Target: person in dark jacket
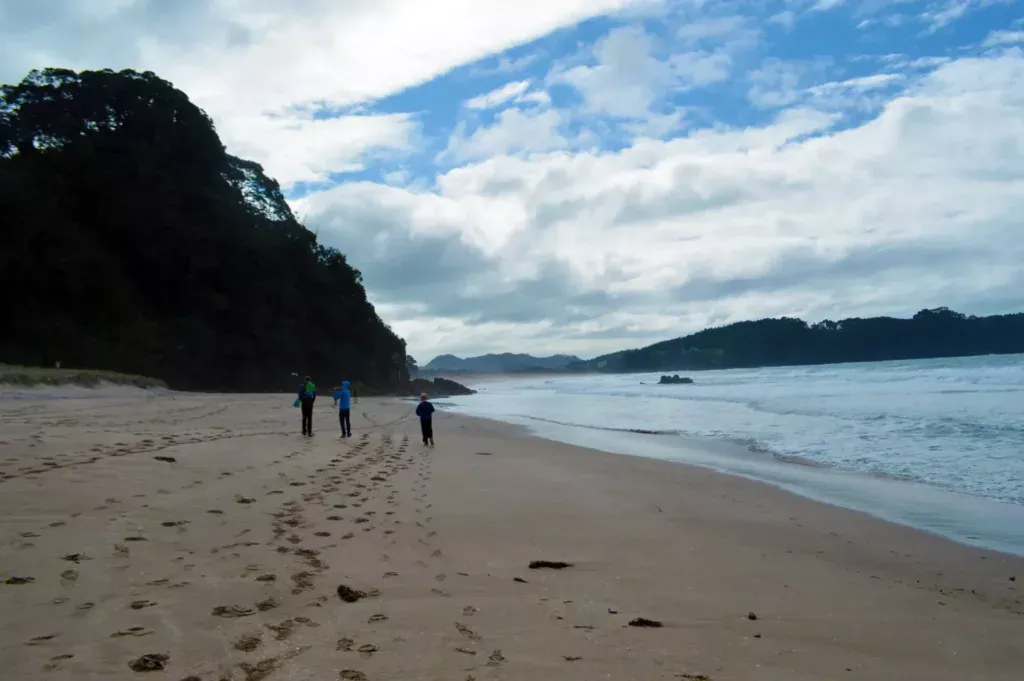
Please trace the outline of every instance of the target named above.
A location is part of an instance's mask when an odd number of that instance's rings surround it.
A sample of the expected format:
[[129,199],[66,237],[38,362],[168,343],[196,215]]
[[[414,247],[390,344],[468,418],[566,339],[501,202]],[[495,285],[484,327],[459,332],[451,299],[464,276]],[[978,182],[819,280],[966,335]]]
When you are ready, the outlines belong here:
[[310,377],[307,375],[305,379],[298,389],[298,396],[300,403],[302,415],[302,434],[305,436],[313,436],[312,421],[313,408],[316,397],[316,388]]
[[420,419],[423,444],[433,446],[434,442],[432,424],[432,415],[436,409],[433,406],[428,400],[425,393],[421,395],[421,400],[416,409],[416,414]]

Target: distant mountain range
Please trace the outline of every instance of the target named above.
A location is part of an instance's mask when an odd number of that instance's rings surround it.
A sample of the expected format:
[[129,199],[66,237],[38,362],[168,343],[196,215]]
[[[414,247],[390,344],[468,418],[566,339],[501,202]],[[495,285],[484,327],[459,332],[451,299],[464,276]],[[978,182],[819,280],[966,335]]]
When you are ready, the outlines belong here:
[[922,310],[909,319],[885,317],[826,320],[810,324],[800,319],[784,318],[740,322],[653,344],[642,348],[620,351],[585,360],[566,355],[538,358],[522,354],[493,354],[463,359],[448,354],[437,357],[420,370],[429,372],[504,373],[529,372],[587,372],[622,373],[863,362],[1001,354],[1024,353],[1024,313],[978,317],[965,315],[943,307]]
[[449,354],[441,355],[419,368],[420,372],[496,373],[550,372],[567,370],[570,364],[582,362],[578,357],[569,355],[556,355],[548,357],[536,357],[526,354],[503,353],[464,358]]
[[799,319],[785,318],[740,322],[639,348],[612,353],[572,366],[572,370],[617,373],[710,369],[884,361],[998,354],[1024,353],[1024,313],[983,317],[969,316],[944,308],[922,310],[909,319],[885,317],[826,320],[811,324]]

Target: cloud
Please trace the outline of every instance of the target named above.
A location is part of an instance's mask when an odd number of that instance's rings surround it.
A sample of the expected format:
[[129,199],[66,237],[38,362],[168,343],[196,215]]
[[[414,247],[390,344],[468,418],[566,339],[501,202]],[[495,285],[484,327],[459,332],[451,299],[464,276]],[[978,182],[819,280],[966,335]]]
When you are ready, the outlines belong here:
[[800,100],[809,80],[818,80],[824,77],[831,61],[825,57],[815,60],[785,60],[774,58],[767,58],[760,67],[749,72],[748,79],[751,84],[747,94],[748,101],[756,107],[768,109],[790,106]]
[[471,99],[465,102],[466,108],[483,110],[490,109],[520,98],[530,86],[529,80],[509,82],[505,85]]
[[[284,178],[321,176],[320,168],[334,162],[338,152],[326,146],[323,158],[296,159],[282,146],[278,119],[297,106],[328,108],[370,102],[426,82],[454,68],[503,51],[588,18],[621,11],[639,0],[525,0],[515,3],[442,0],[427,3],[402,0],[294,0],[287,2],[220,0],[182,0],[162,3],[137,0],[112,0],[84,3],[73,0],[54,0],[48,3],[8,2],[0,29],[0,82],[18,82],[30,69],[56,65],[78,68],[151,69],[183,89],[243,146],[236,148],[261,159],[271,174]],[[324,127],[292,120],[284,138],[314,152]],[[358,135],[346,136],[340,131],[354,128],[350,121],[331,130],[331,139],[344,149],[346,167],[359,165]],[[395,130],[391,120],[367,139],[366,151],[396,142],[407,129]]]
[[671,66],[653,55],[654,41],[640,26],[626,26],[614,30],[597,42],[593,50],[595,64],[591,66],[579,65],[551,75],[550,81],[570,85],[581,93],[587,111],[617,117],[642,117],[646,115],[661,92],[670,86],[674,79]]
[[550,109],[524,111],[517,108],[507,108],[498,113],[496,121],[493,125],[480,127],[467,135],[465,123],[460,123],[449,141],[447,149],[439,156],[439,160],[458,163],[512,153],[544,151],[565,148],[569,142],[557,131],[563,120],[558,111]]
[[[730,76],[733,63],[733,52],[756,41],[760,34],[739,17],[723,17],[704,21],[689,22],[677,30],[677,38],[689,49],[666,55],[664,46],[640,25],[628,25],[614,29],[596,43],[591,52],[591,64],[582,64],[555,70],[548,76],[548,83],[570,85],[582,96],[584,110],[591,115],[640,120],[625,124],[627,130],[633,129],[671,131],[682,117],[679,111],[664,111],[666,100],[671,94],[724,81]],[[710,43],[714,46],[709,48],[700,47]]]
[[[987,292],[1001,291],[1000,305],[1024,305],[1019,264],[1024,252],[1017,234],[1024,201],[1024,54],[952,60],[889,98],[875,116],[854,127],[835,128],[836,115],[811,107],[783,109],[764,125],[694,129],[673,140],[641,139],[618,151],[572,150],[494,157],[443,172],[429,192],[388,188],[388,201],[375,199],[381,188],[363,183],[315,196],[313,214],[335,215],[338,228],[365,234],[364,220],[386,220],[401,237],[374,255],[372,238],[360,245],[344,243],[364,271],[373,298],[402,311],[401,329],[419,355],[450,349],[477,352],[506,349],[591,353],[636,345],[718,323],[783,314],[817,318],[902,312],[939,304],[976,309],[991,305]],[[900,83],[896,74],[836,81],[824,89],[870,91]],[[406,263],[403,239],[436,240],[430,249],[409,249],[436,266]],[[341,211],[364,210],[365,218]]]
[[928,33],[934,33],[958,21],[971,12],[994,5],[1011,3],[1016,0],[942,0],[937,2],[933,2],[927,10],[919,16],[928,26]]
[[812,11],[821,12],[828,11],[844,4],[847,0],[817,0],[810,10]]
[[218,127],[222,140],[234,154],[263,163],[283,186],[290,186],[299,182],[324,182],[333,174],[364,170],[373,151],[409,152],[412,148],[418,128],[416,121],[408,114],[364,115],[344,115],[333,118],[317,118],[314,111],[288,111],[277,116],[253,115],[231,117]]
[[1011,31],[1009,30],[1000,30],[996,31],[991,31],[983,43],[987,47],[992,47],[1024,43],[1024,30]]

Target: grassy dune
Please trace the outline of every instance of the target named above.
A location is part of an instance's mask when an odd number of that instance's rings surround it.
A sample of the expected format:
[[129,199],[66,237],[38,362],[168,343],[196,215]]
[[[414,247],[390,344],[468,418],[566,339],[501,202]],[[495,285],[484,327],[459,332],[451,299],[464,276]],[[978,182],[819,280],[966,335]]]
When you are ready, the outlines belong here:
[[62,369],[0,365],[0,384],[28,387],[47,386],[77,386],[89,388],[95,388],[105,384],[132,386],[145,389],[156,388],[167,388],[167,384],[158,379],[109,371],[82,369]]

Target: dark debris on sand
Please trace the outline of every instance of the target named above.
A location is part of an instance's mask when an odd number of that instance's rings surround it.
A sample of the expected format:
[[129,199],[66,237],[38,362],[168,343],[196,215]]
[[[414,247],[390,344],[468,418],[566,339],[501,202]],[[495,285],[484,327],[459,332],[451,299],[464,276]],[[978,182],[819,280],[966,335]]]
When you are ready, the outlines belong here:
[[165,654],[153,653],[144,655],[130,662],[129,666],[133,671],[140,672],[163,671],[171,658]]
[[4,584],[11,585],[23,585],[31,583],[35,581],[35,577],[23,577],[13,576],[4,581]]
[[354,589],[345,585],[339,585],[337,588],[337,594],[341,600],[347,603],[353,603],[367,597],[367,593],[365,592]]
[[536,560],[529,563],[529,569],[551,569],[560,570],[574,566],[570,563],[559,561]]
[[158,461],[169,463],[175,463],[176,461],[175,457],[163,456],[155,456],[154,459]]
[[634,627],[640,627],[659,628],[663,627],[663,623],[659,621],[648,619],[641,616],[630,621],[627,625]]

